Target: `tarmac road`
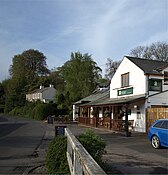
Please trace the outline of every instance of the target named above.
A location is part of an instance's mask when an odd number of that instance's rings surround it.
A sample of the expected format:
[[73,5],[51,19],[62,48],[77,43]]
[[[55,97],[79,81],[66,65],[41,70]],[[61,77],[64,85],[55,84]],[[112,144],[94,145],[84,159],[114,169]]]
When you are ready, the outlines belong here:
[[37,121],[25,119],[21,119],[12,117],[6,117],[1,114],[0,117],[0,174],[22,174],[28,168],[34,167],[34,166],[44,162],[44,158],[40,159],[38,154],[37,151],[38,148],[46,131],[46,124]]
[[[112,172],[115,174],[168,174],[168,149],[166,148],[159,149],[157,150],[153,148],[152,147],[149,142],[147,138],[147,134],[141,133],[137,133],[133,132],[131,137],[125,137],[124,133],[117,133],[110,131],[99,129],[92,128],[93,131],[101,136],[101,137],[106,143],[106,149],[107,153],[103,156],[103,160],[107,163],[109,171],[109,173]],[[78,135],[83,132],[86,128],[87,127],[75,125],[68,125],[69,128],[74,135]]]

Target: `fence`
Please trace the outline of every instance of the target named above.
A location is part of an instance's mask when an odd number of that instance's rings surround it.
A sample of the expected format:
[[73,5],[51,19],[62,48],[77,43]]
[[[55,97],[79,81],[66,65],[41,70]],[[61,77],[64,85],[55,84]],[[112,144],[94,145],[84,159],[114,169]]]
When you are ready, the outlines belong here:
[[65,128],[65,134],[67,137],[67,158],[71,174],[72,175],[104,175],[106,174],[85,149],[71,132],[68,128]]
[[[125,120],[119,119],[111,119],[108,117],[97,118],[95,117],[91,118],[87,117],[79,117],[78,120],[79,123],[85,125],[95,127],[102,128],[111,129],[117,131],[125,131],[125,127],[124,129],[125,124]],[[133,126],[134,120],[129,120],[128,123],[129,121],[129,126],[131,130],[133,130]]]
[[146,131],[148,131],[148,129],[151,125],[151,124],[157,120],[158,119],[168,118],[168,108],[149,108],[147,109],[146,110]]

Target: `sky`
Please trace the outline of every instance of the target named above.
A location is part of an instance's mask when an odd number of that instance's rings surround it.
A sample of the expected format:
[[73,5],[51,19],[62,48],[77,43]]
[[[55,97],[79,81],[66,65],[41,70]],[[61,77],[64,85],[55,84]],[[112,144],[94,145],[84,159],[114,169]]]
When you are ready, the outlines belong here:
[[130,51],[136,47],[141,45],[145,46],[158,41],[168,42],[168,0],[0,0],[0,81],[9,78],[9,73],[8,71],[13,59],[14,55],[20,54],[24,51],[30,49],[40,50],[47,58],[46,61],[49,69],[55,68],[61,66],[70,59],[71,52],[80,51],[82,54],[87,53],[91,55],[93,59],[102,69],[104,72],[107,58],[117,61],[122,59],[125,55],[129,55]]

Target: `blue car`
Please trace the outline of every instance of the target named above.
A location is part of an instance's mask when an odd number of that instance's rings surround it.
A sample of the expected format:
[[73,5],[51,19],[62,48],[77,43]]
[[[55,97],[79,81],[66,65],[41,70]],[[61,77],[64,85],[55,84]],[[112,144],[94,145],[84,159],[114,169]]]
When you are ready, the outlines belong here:
[[168,119],[158,119],[160,120],[156,120],[150,127],[148,131],[148,138],[150,141],[152,146],[156,149],[160,148],[161,146],[168,147]]

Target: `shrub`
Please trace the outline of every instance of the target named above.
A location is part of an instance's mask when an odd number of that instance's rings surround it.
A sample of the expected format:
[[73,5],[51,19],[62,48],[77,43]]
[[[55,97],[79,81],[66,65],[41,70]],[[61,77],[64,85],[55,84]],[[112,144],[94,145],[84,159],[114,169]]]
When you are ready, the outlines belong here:
[[46,158],[46,168],[48,173],[51,174],[70,174],[69,172],[69,168],[66,155],[67,145],[67,141],[66,137],[62,136],[57,136],[49,145]]
[[98,164],[102,164],[102,156],[105,152],[106,143],[102,140],[100,136],[96,135],[93,131],[89,130],[86,130],[86,132],[81,134],[78,138],[81,143],[89,153],[95,160]]
[[53,114],[53,111],[54,109],[52,104],[37,104],[35,108],[34,109],[34,118],[38,120],[42,120],[48,116]]

